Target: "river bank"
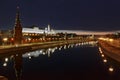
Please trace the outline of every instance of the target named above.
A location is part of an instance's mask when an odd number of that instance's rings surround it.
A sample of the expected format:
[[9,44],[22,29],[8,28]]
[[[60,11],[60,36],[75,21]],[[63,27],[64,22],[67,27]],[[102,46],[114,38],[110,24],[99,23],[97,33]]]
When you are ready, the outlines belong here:
[[106,53],[104,54],[111,58],[119,62],[120,62],[120,48],[114,45],[114,46],[109,43],[105,41],[99,40],[99,44],[103,51],[104,52]]
[[18,52],[24,51],[25,52],[39,49],[51,47],[64,45],[78,43],[82,41],[79,40],[68,40],[64,41],[58,41],[48,42],[38,43],[24,44],[19,45],[15,46],[16,45],[10,46],[5,46],[1,48],[0,49],[0,55],[5,54],[13,53]]

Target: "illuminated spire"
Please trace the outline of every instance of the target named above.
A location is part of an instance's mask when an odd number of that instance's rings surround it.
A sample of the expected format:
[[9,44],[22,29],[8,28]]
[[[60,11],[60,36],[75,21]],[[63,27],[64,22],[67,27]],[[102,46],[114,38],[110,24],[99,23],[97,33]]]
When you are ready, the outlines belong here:
[[14,33],[14,40],[15,42],[13,43],[17,44],[21,44],[22,38],[22,28],[20,20],[20,17],[19,6],[17,6],[16,19],[15,20]]
[[15,23],[15,27],[21,27],[20,17],[19,6],[17,6],[16,18]]

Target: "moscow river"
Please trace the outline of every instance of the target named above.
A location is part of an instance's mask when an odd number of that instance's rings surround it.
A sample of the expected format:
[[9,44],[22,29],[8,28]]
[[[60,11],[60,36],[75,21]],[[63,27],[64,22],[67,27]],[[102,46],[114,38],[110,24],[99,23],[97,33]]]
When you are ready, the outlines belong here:
[[82,43],[72,44],[60,46],[52,47],[53,48],[42,49],[31,52],[22,53],[22,50],[21,52],[17,52],[14,54],[7,56],[1,56],[0,59],[0,74],[1,76],[5,76],[9,80],[120,80],[120,68],[119,63],[113,60],[106,56],[100,47],[94,42],[88,42],[86,43]]

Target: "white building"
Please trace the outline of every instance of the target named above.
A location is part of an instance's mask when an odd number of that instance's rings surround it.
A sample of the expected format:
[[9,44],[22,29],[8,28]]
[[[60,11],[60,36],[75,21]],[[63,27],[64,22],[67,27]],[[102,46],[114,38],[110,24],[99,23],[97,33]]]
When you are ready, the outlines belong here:
[[51,30],[50,25],[48,25],[48,27],[44,29],[40,29],[39,27],[27,28],[22,28],[22,32],[25,33],[29,33],[42,34],[56,34],[56,33],[52,28]]
[[[103,32],[91,31],[77,30],[54,30],[50,28],[50,25],[47,25],[49,26],[44,29],[39,29],[39,27],[27,28],[23,28],[22,31],[24,33],[39,34],[54,34],[55,35],[57,33],[75,33],[79,35],[103,35],[113,33],[116,31],[111,32],[113,31],[109,31],[105,32],[107,31]],[[118,32],[118,31],[117,30],[117,32]]]

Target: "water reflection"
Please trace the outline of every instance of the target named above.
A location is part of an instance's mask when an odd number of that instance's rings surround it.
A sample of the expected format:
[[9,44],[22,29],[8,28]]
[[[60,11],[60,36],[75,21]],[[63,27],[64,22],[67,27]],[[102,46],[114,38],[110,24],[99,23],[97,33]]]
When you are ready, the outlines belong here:
[[[59,46],[48,48],[38,50],[30,52],[26,52],[25,54],[22,52],[17,52],[17,54],[13,54],[9,56],[3,58],[2,61],[2,66],[8,68],[7,65],[8,67],[8,62],[9,64],[12,60],[14,62],[13,65],[15,65],[11,67],[14,67],[15,72],[16,76],[16,78],[17,80],[21,80],[22,73],[23,59],[24,58],[26,58],[32,60],[32,59],[40,56],[41,55],[48,55],[46,56],[50,57],[57,51],[65,50],[68,49],[76,47],[80,48],[78,47],[87,47],[87,46],[91,47],[96,46],[96,43],[98,42],[84,42],[84,43],[70,44],[65,45],[61,46]],[[107,62],[107,60],[104,60],[104,62]]]
[[3,66],[6,67],[8,63],[9,59],[7,58],[5,58],[4,61]]
[[22,53],[18,52],[20,53],[16,54],[3,58],[3,67],[7,68],[6,69],[10,68],[6,66],[8,66],[8,62],[9,64],[12,60],[14,63],[13,64],[14,66],[13,67],[15,72],[16,80],[21,80],[22,70]]
[[114,71],[114,68],[113,67],[109,67],[109,71],[112,72]]
[[[106,55],[105,57],[104,52],[100,46],[99,48],[99,52],[101,56],[104,63],[106,63],[107,68],[109,72],[114,72],[114,70],[113,66],[111,62],[107,60]],[[108,62],[109,62],[109,63],[108,64]]]
[[17,80],[21,80],[22,72],[22,54],[20,53],[16,55],[14,55],[14,64],[15,72]]
[[97,46],[96,43],[98,42],[94,42],[92,41],[90,42],[86,42],[74,44],[71,44],[60,46],[50,48],[38,50],[31,52],[30,52],[23,54],[23,58],[27,58],[32,59],[32,57],[39,57],[41,55],[48,55],[49,58],[52,54],[55,54],[53,53],[57,50],[61,51],[63,48],[64,50],[67,49],[81,46],[89,46],[93,47],[94,46],[92,45]]
[[31,52],[30,52],[23,54],[23,58],[27,58],[27,56],[30,60],[31,58],[32,57],[39,57],[40,55],[44,55],[48,54],[48,57],[50,57],[50,54],[54,53],[56,49],[59,49],[56,47],[53,48],[43,49]]
[[3,63],[3,66],[6,67],[7,65],[7,63]]
[[103,59],[103,62],[106,63],[107,61],[107,59]]
[[5,62],[8,62],[8,58],[5,58]]

